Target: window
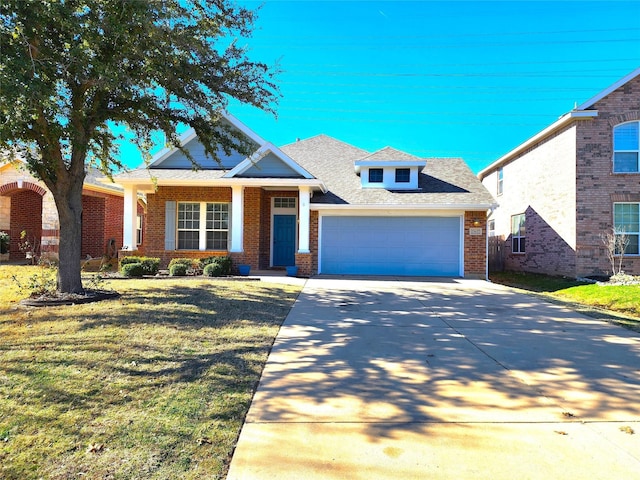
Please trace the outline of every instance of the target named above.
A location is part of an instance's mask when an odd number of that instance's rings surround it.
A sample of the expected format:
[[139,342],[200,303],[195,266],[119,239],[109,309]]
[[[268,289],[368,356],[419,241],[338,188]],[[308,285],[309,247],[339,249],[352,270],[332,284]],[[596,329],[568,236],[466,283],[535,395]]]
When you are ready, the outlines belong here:
[[381,168],[372,168],[370,169],[369,170],[369,183],[382,183],[383,181],[383,169]]
[[178,203],[178,249],[199,249],[200,208],[200,203]]
[[488,225],[488,236],[491,237],[495,236],[495,220],[489,220]]
[[512,253],[525,253],[525,214],[519,214],[511,217],[512,223],[511,233],[512,239]]
[[[204,241],[204,247],[208,250],[224,250],[228,249],[229,229],[229,205],[225,203],[185,203],[178,203],[177,214],[177,249],[199,250],[202,238]],[[204,213],[204,218],[201,218],[201,213]]]
[[274,208],[296,208],[296,198],[294,197],[278,197],[274,198]]
[[137,246],[142,244],[142,240],[143,220],[143,216],[137,214],[136,238],[136,242]]
[[500,166],[497,172],[497,194],[500,195],[503,193],[503,168],[501,167]]
[[616,232],[623,232],[627,235],[628,244],[625,249],[624,254],[636,255],[640,254],[639,248],[640,228],[640,203],[614,203],[614,228]]
[[640,148],[640,141],[639,137],[640,123],[636,121],[622,124],[615,127],[613,133],[614,152],[613,165],[613,169],[614,173],[627,173],[631,172],[636,173],[640,172],[639,158]]
[[410,169],[408,168],[397,168],[395,171],[395,182],[398,183],[409,183],[410,181]]
[[229,215],[229,205],[221,203],[208,203],[206,207],[206,250],[226,250],[228,243]]

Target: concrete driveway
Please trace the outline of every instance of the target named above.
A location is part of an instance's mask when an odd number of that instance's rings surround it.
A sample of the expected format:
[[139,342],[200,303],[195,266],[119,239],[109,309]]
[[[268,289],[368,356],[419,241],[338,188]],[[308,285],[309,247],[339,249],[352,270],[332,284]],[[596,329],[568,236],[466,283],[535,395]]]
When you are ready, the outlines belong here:
[[308,281],[280,331],[250,409],[231,464],[227,479],[324,479],[640,479],[640,335],[500,286],[481,281],[444,279],[429,281],[312,278]]

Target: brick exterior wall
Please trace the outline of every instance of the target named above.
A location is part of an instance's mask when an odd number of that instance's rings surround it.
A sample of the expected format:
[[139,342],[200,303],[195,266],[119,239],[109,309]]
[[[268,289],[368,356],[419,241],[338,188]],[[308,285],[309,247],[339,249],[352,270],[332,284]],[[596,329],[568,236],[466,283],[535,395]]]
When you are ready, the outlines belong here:
[[[107,241],[114,239],[116,252],[122,245],[123,235],[123,217],[124,201],[123,197],[96,192],[86,191],[82,198],[82,257],[90,256],[94,258],[101,257],[107,253]],[[142,214],[142,207],[138,204],[138,214]]]
[[[606,252],[600,236],[601,232],[611,232],[613,227],[613,203],[619,201],[640,202],[640,174],[636,173],[625,174],[613,173],[613,128],[619,124],[640,119],[640,77],[637,77],[594,104],[591,108],[598,111],[598,116],[590,121],[580,123],[577,138],[577,169],[578,173],[576,181],[577,197],[576,211],[577,233],[576,272],[579,277],[594,274],[611,274],[611,267],[606,256]],[[623,270],[629,274],[640,275],[640,257],[626,255],[624,259]]]
[[[464,278],[475,278],[486,279],[487,273],[486,269],[487,261],[486,236],[487,232],[486,227],[486,212],[482,211],[466,211],[464,218]],[[480,234],[471,236],[472,232]],[[479,225],[474,224],[479,221]]]
[[28,241],[35,242],[37,249],[40,246],[42,234],[42,206],[43,200],[41,195],[31,190],[19,190],[11,195],[11,199],[10,216],[11,220],[10,227],[10,259],[18,259],[25,258],[25,254],[19,250],[20,235],[22,231],[26,231]]
[[[492,172],[481,181],[494,196],[499,206],[490,217],[495,223],[495,233],[503,242],[503,263],[506,270],[523,271],[555,275],[575,276],[575,149],[576,125],[572,124],[529,148],[503,167],[503,195],[497,195],[497,171]],[[511,216],[523,213],[526,217],[526,254],[512,253],[511,232]]]

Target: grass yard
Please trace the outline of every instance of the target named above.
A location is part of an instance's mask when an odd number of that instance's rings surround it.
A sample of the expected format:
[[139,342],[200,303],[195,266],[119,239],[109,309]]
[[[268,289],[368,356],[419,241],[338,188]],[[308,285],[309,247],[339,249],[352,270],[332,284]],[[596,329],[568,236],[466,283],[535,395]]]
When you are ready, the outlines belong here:
[[25,279],[39,267],[1,266],[0,271],[0,469],[0,479],[61,479],[80,478],[103,479],[223,479],[246,413],[275,335],[298,294],[301,287],[260,282],[202,278],[109,280],[100,288],[111,288],[123,294],[120,299],[75,306],[26,309],[16,305],[21,296],[11,276],[15,272]]
[[580,282],[560,277],[512,272],[500,272],[490,274],[491,281],[542,294],[548,298],[568,302],[585,308],[584,313],[602,316],[602,312],[589,311],[589,308],[603,309],[612,314],[610,320],[627,328],[640,332],[640,285],[600,285]]

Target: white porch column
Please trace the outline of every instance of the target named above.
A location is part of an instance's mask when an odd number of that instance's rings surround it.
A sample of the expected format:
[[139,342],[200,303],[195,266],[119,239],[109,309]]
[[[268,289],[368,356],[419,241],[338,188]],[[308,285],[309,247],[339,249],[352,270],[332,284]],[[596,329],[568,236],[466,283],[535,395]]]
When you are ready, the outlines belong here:
[[126,247],[130,250],[137,250],[137,238],[136,234],[137,224],[137,187],[134,185],[125,185],[124,190],[123,235],[122,246]]
[[244,186],[238,185],[232,185],[232,202],[231,209],[232,213],[231,224],[232,231],[231,232],[231,245],[230,252],[243,252],[244,216]]
[[298,253],[310,253],[309,245],[310,243],[310,187],[306,186],[299,186],[299,230],[298,249]]

